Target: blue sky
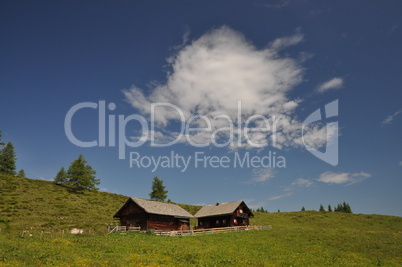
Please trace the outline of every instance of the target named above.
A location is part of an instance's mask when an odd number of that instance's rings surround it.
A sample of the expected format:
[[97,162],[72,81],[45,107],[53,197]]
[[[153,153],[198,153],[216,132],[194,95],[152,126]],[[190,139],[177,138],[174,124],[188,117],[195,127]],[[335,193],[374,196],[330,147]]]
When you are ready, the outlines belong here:
[[[117,3],[109,1],[4,1],[0,9],[0,91],[0,129],[3,133],[3,141],[12,141],[17,149],[17,169],[23,168],[29,178],[52,180],[61,166],[67,167],[82,153],[97,172],[101,190],[147,199],[154,175],[163,179],[172,201],[193,204],[209,204],[243,199],[253,208],[263,206],[270,211],[296,211],[302,208],[312,209],[347,201],[355,213],[372,213],[402,216],[401,200],[402,176],[402,49],[402,3],[398,1],[339,1],[333,2],[305,1],[123,1]],[[134,114],[141,116],[150,128],[151,122],[151,103],[169,103],[181,109],[190,128],[205,127],[206,119],[212,119],[212,131],[190,132],[190,139],[196,143],[207,143],[206,147],[196,147],[184,139],[165,147],[152,146],[148,137],[143,144],[136,147],[125,146],[125,159],[119,159],[119,147],[109,144],[109,116],[115,118],[116,124]],[[226,119],[214,120],[214,115],[225,115],[233,119],[233,131],[244,130],[246,120],[253,116],[260,116],[248,128],[259,128],[264,118],[271,119],[283,115],[277,130],[251,133],[252,144],[267,144],[258,148],[235,136],[231,146],[229,131],[220,131],[217,144],[229,143],[219,148],[211,142],[211,132],[229,125]],[[65,118],[71,108],[82,103],[93,103],[97,108],[83,108],[74,113],[71,122],[72,134],[83,142],[98,141],[100,103],[115,104],[115,110],[106,109],[106,146],[80,147],[70,141],[65,129]],[[172,141],[180,131],[181,122],[172,108],[164,107],[155,114],[155,139],[160,143]],[[174,164],[167,168],[130,165],[130,152],[145,164],[150,158],[165,160],[172,154],[190,161],[187,170]],[[112,127],[116,144],[124,138],[133,143],[146,134],[139,121],[132,120],[125,125],[125,132]],[[285,166],[235,166],[236,157],[243,159],[246,155],[260,159],[268,156],[285,159]],[[336,116],[310,124],[304,136],[300,134],[304,120],[317,110],[325,118],[329,112],[323,112],[326,105],[337,100]],[[325,153],[327,144],[338,138],[336,149],[337,164],[328,163],[309,153],[302,139],[315,150]],[[194,166],[196,154],[230,161],[226,164]],[[242,108],[241,123],[237,119],[239,100]],[[193,116],[206,116],[194,120],[188,121]]]

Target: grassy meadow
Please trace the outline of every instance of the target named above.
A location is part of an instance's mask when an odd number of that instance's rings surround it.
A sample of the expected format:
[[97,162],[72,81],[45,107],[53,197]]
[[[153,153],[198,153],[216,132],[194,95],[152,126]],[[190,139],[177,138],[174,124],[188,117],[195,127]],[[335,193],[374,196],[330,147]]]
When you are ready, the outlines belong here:
[[[0,266],[176,266],[222,266],[226,265],[245,266],[402,266],[402,217],[309,211],[303,212],[256,213],[251,224],[271,224],[273,229],[177,237],[159,236],[135,232],[106,234],[106,225],[116,223],[110,218],[128,197],[109,193],[95,192],[73,193],[67,188],[56,185],[50,182],[0,175]],[[73,227],[84,228],[84,235],[73,235],[66,232]],[[199,207],[187,205],[184,207],[194,214]],[[23,229],[29,231],[21,237]],[[66,230],[64,235],[61,230]]]

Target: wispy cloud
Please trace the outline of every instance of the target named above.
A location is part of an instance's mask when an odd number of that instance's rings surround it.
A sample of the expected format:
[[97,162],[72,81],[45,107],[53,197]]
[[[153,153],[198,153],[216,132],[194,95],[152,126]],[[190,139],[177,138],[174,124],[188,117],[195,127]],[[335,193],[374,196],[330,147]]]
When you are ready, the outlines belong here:
[[269,1],[269,3],[262,3],[258,4],[268,8],[275,9],[281,9],[287,7],[290,3],[291,5],[292,0],[277,0],[275,1]]
[[399,26],[400,25],[397,24],[393,25],[393,26],[390,30],[388,34],[387,33],[388,36],[395,32],[398,28]]
[[302,178],[300,178],[290,184],[293,186],[295,186],[310,187],[314,185],[314,182],[310,180]]
[[265,182],[274,177],[274,170],[270,168],[259,168],[253,170],[253,176],[254,176],[251,181],[252,182]]
[[398,115],[402,113],[402,109],[395,112],[395,113],[386,117],[382,122],[382,126],[384,126],[392,123],[395,117]]
[[269,200],[276,200],[291,196],[292,194],[293,196],[293,192],[289,192],[284,194],[276,196],[274,196],[267,199]]
[[337,77],[335,77],[321,84],[317,87],[316,91],[320,93],[323,93],[329,90],[338,89],[342,87],[344,82],[343,78]]
[[297,29],[295,34],[290,36],[286,36],[281,38],[278,38],[275,40],[270,44],[271,48],[279,50],[287,47],[295,45],[303,41],[304,37],[304,36],[301,32],[300,28],[298,29]]
[[276,200],[287,197],[292,196],[298,188],[306,187],[310,187],[314,186],[314,182],[310,180],[302,178],[299,178],[291,183],[290,185],[284,187],[283,190],[283,194],[276,196],[274,196],[267,199],[270,200]]
[[371,174],[363,172],[355,173],[339,173],[329,172],[325,172],[320,175],[320,176],[317,180],[317,181],[330,184],[343,184],[350,185],[355,183],[360,182],[372,176],[371,175]]
[[399,164],[399,166],[402,166],[402,161],[400,161]]
[[292,192],[296,190],[298,189],[296,188],[306,187],[310,187],[314,186],[314,182],[311,180],[306,179],[302,178],[299,178],[291,183],[290,185],[286,186],[285,186],[283,190],[286,192]]

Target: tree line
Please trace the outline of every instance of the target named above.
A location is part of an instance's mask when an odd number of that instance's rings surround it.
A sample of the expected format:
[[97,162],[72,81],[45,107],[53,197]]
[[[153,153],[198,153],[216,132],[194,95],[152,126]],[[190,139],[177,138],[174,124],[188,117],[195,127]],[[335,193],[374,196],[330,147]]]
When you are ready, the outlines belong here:
[[[325,210],[324,206],[321,204],[320,203],[319,211],[323,212],[327,211],[330,212],[337,212],[352,213],[352,210],[350,206],[347,202],[337,204],[333,209],[331,205],[328,205],[327,210]],[[263,212],[268,213],[268,210],[264,209],[265,208],[261,206],[260,208],[254,209],[256,210],[251,209],[252,212]],[[306,211],[305,207],[303,206],[302,205],[301,211]],[[277,212],[280,212],[279,208]]]
[[[353,213],[351,208],[349,204],[348,203],[344,201],[343,203],[340,203],[335,206],[334,205],[334,209],[332,209],[331,205],[328,205],[328,206],[327,210],[325,210],[324,206],[321,204],[320,203],[319,211],[323,212],[327,211],[329,212],[340,212],[349,213]],[[304,205],[301,209],[301,211],[305,211]]]

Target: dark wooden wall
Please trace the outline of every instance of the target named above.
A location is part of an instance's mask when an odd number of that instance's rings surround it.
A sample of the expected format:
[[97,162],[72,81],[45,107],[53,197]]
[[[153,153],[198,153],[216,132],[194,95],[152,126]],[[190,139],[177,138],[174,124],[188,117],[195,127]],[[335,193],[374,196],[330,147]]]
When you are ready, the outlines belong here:
[[189,228],[189,220],[183,219],[174,218],[173,216],[163,215],[149,214],[145,212],[145,210],[140,207],[132,201],[130,201],[123,208],[120,213],[120,226],[140,226],[144,230],[185,230]]
[[231,214],[227,215],[221,215],[199,218],[198,219],[198,228],[213,228],[226,227],[241,226],[245,226],[249,225],[249,218],[252,214],[245,204],[241,203],[237,209]]

